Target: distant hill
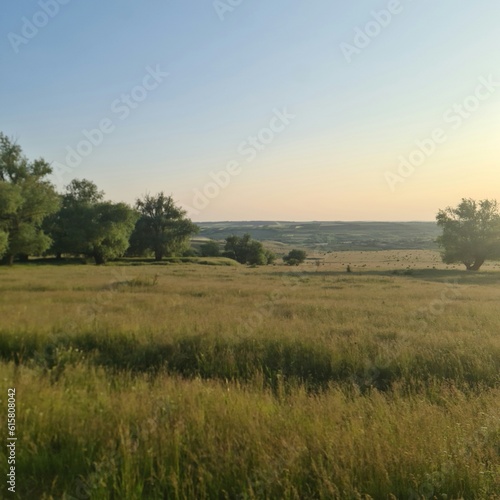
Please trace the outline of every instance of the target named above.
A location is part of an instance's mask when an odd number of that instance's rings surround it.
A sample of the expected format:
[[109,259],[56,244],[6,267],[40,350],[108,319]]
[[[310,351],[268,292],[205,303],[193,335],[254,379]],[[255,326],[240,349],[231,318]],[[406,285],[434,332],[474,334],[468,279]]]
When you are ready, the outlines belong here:
[[198,223],[201,229],[198,237],[217,240],[221,240],[232,234],[240,236],[248,232],[253,238],[262,241],[267,241],[288,246],[304,247],[318,251],[364,250],[411,249],[438,249],[435,241],[440,231],[434,222],[307,222],[273,221],[243,221],[239,222],[208,222]]

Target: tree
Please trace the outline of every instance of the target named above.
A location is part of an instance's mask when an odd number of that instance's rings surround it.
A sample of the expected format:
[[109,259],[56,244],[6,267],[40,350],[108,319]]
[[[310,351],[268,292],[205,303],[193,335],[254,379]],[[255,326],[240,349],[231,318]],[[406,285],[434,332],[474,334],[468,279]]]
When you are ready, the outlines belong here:
[[98,190],[97,186],[91,181],[85,179],[81,180],[75,179],[65,188],[66,192],[61,195],[61,207],[58,212],[48,217],[43,224],[47,232],[52,236],[53,242],[50,251],[60,259],[63,253],[74,254],[84,254],[87,247],[88,235],[85,234],[84,227],[88,224],[92,217],[91,213],[95,208],[96,205],[104,200],[104,192]]
[[8,236],[5,232],[0,230],[0,258],[2,258],[4,254],[7,249],[8,243]]
[[438,226],[442,227],[443,233],[437,240],[438,244],[443,248],[442,255],[443,262],[448,263],[462,262],[468,270],[477,271],[487,259],[500,259],[500,214],[496,200],[482,200],[478,202],[464,198],[456,208],[449,207],[439,211],[436,217]]
[[267,260],[267,264],[273,264],[276,260],[277,257],[276,254],[271,251],[267,249],[265,249],[265,253]]
[[104,264],[107,260],[122,257],[125,253],[129,246],[129,241],[137,220],[138,216],[137,212],[124,203],[98,202],[90,212],[91,217],[87,226],[88,235],[86,256],[92,256],[97,264]]
[[231,258],[242,264],[259,265],[265,265],[274,261],[275,255],[264,248],[261,242],[255,240],[251,240],[250,234],[245,234],[242,238],[234,235],[229,236],[226,240],[224,256]]
[[251,238],[249,234],[245,234],[242,238],[235,235],[232,235],[226,238],[226,241],[224,249],[225,251],[223,255],[236,261],[242,264],[247,263],[248,252],[248,248],[249,244]]
[[216,257],[220,256],[220,247],[219,242],[212,240],[205,242],[200,247],[201,256],[204,257]]
[[306,252],[303,250],[293,249],[287,255],[283,257],[283,261],[290,266],[295,265],[299,266],[298,265],[304,262],[307,256]]
[[96,185],[90,181],[74,179],[66,188],[66,193],[62,195],[62,206],[58,213],[47,222],[54,240],[52,251],[59,255],[66,253],[77,255],[82,255],[93,258],[96,264],[105,264],[108,260],[122,257],[129,246],[129,240],[138,217],[137,212],[124,203],[115,203],[108,201],[103,201],[104,193],[98,190]]
[[3,256],[5,263],[12,264],[16,256],[27,256],[31,254],[41,254],[51,245],[51,238],[44,233],[42,226],[43,220],[49,215],[57,211],[59,204],[59,198],[54,187],[46,178],[52,171],[51,166],[42,158],[30,162],[23,154],[21,147],[0,132],[0,252]]
[[161,192],[154,196],[147,194],[141,199],[136,200],[136,207],[140,215],[131,239],[131,251],[136,254],[142,254],[147,251],[153,252],[156,261],[160,261],[163,257],[181,253],[187,247],[190,236],[197,233],[199,229],[186,215],[186,211],[176,205],[172,197]]
[[249,242],[247,249],[247,253],[246,262],[251,265],[267,265],[268,262],[266,252],[261,242],[253,240]]
[[0,181],[0,258],[2,258],[8,249],[9,243],[8,220],[15,215],[22,203],[22,199],[19,188],[18,190],[12,185],[4,181]]

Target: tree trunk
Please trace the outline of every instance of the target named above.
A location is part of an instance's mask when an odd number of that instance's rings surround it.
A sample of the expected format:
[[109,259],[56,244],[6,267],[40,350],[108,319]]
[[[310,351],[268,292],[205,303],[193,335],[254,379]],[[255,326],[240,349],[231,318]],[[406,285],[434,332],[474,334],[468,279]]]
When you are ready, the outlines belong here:
[[470,268],[469,270],[476,271],[478,271],[483,264],[484,263],[484,259],[476,259],[474,263]]
[[62,260],[62,254],[61,252],[57,252],[56,255],[56,260]]
[[96,265],[102,265],[106,263],[106,260],[102,253],[98,252],[94,252],[93,256],[95,261]]
[[478,271],[483,264],[485,260],[486,259],[478,258],[473,262],[466,262],[464,263],[466,267],[467,271]]
[[2,263],[6,265],[12,266],[14,262],[14,255],[12,254],[7,254],[3,256]]
[[160,250],[155,250],[155,261],[161,261],[163,257],[163,252]]

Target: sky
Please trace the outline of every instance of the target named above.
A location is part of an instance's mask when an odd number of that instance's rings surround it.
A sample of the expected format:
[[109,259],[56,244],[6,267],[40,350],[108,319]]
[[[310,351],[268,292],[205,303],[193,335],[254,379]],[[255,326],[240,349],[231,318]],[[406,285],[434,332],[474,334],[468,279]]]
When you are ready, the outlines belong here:
[[140,196],[161,191],[172,195],[194,221],[243,220],[433,220],[438,209],[457,204],[461,198],[500,198],[500,29],[500,3],[489,0],[470,2],[451,0],[316,1],[264,0],[169,1],[27,0],[4,2],[0,19],[0,131],[17,141],[30,159],[42,157],[53,166],[52,181],[62,190],[73,178],[93,180],[110,200],[132,203]]

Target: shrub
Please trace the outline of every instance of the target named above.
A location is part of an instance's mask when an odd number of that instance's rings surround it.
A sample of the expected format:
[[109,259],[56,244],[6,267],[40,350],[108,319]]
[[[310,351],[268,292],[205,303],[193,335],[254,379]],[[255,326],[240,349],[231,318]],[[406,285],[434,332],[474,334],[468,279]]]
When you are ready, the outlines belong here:
[[197,251],[194,248],[190,247],[188,248],[182,252],[182,256],[185,257],[196,257],[199,255]]
[[307,255],[305,251],[296,249],[294,249],[289,252],[289,254],[283,257],[283,261],[287,264],[291,266],[295,265],[299,265],[305,261]]
[[231,258],[242,264],[257,265],[265,265],[274,261],[274,254],[264,248],[261,242],[254,240],[252,240],[249,234],[245,234],[243,237],[233,236],[226,237],[225,251],[222,255],[225,257]]
[[212,240],[209,241],[201,245],[200,250],[202,258],[203,257],[217,257],[221,255],[219,242]]

